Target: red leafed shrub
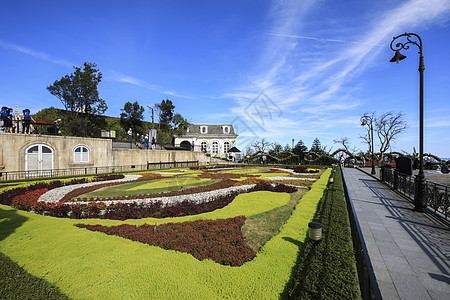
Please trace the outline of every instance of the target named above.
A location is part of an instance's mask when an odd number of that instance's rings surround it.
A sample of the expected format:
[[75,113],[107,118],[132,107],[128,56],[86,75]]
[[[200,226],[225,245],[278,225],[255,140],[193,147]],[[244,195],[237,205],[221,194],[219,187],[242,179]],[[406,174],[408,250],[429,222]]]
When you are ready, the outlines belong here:
[[143,181],[159,179],[163,178],[160,174],[152,173],[144,173],[146,174],[142,174],[142,176],[136,181]]
[[112,180],[123,179],[125,176],[122,174],[113,174],[111,175],[99,175],[93,178],[93,182],[105,181]]
[[240,266],[244,263],[253,259],[256,255],[254,251],[246,245],[241,229],[247,219],[243,216],[239,216],[234,218],[214,220],[199,220],[190,222],[161,224],[157,226],[145,224],[141,226],[130,225],[126,224],[110,227],[98,225],[76,224],[77,227],[105,233],[109,235],[115,235],[135,241],[160,247],[169,250],[174,250],[191,254],[199,260],[210,259],[222,265],[236,266]]
[[320,171],[316,170],[308,170],[306,167],[300,166],[296,167],[293,168],[293,169],[295,173],[317,173]]
[[42,188],[44,189],[39,189],[30,191],[26,191],[24,194],[20,195],[14,197],[11,204],[15,208],[27,211],[34,210],[33,207],[37,202],[40,196],[47,192],[49,190],[46,188]]

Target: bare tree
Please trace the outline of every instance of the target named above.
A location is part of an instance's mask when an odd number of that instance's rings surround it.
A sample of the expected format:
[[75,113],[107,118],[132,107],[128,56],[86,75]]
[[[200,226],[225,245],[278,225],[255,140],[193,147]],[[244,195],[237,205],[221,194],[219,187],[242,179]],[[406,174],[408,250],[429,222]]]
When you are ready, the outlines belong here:
[[399,134],[403,132],[408,127],[406,121],[403,120],[403,114],[401,113],[394,114],[393,112],[388,112],[383,114],[379,117],[375,118],[375,126],[380,143],[379,154],[380,152],[380,160],[383,161],[384,155],[391,145],[395,140]]
[[408,127],[406,121],[403,120],[403,113],[397,113],[389,112],[383,113],[380,117],[376,116],[375,112],[373,112],[364,114],[364,116],[368,116],[373,122],[367,122],[362,124],[366,130],[366,135],[359,136],[368,144],[369,148],[369,154],[372,155],[372,145],[370,125],[371,127],[373,124],[373,129],[376,134],[380,143],[379,151],[375,154],[378,155],[378,160],[383,161],[385,154],[389,149],[399,134],[401,133]]
[[336,144],[340,144],[348,155],[351,156],[356,159],[356,154],[355,156],[356,150],[356,148],[350,149],[350,142],[349,138],[345,137],[338,139],[332,141]]
[[271,150],[272,146],[272,143],[269,142],[264,138],[260,140],[255,140],[251,145],[251,146],[255,151],[256,152],[255,154],[259,152],[260,153],[267,153]]

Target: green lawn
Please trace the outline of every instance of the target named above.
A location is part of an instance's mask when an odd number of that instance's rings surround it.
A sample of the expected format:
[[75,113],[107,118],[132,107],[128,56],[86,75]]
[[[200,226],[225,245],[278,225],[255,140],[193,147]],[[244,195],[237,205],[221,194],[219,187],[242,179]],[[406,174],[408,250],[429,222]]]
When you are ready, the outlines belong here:
[[216,299],[228,298],[239,299],[278,299],[290,277],[292,269],[296,262],[297,256],[305,241],[308,222],[313,218],[319,201],[326,186],[330,170],[328,170],[299,201],[291,216],[279,230],[259,251],[256,258],[240,267],[222,266],[209,260],[199,261],[188,254],[146,245],[118,237],[76,228],[73,224],[78,223],[110,225],[179,222],[191,220],[226,218],[242,215],[249,217],[264,213],[291,203],[290,195],[284,193],[258,192],[239,195],[230,205],[215,211],[199,215],[176,218],[156,219],[151,218],[125,221],[88,219],[83,220],[59,219],[16,210],[7,206],[0,205],[0,251],[32,275],[44,279],[70,297],[77,299],[119,299],[123,298],[162,299],[195,299],[199,298]]
[[204,178],[177,177],[175,178],[155,180],[144,182],[138,182],[126,183],[109,187],[104,187],[94,191],[79,196],[76,198],[87,197],[106,197],[121,196],[143,194],[165,192],[185,189],[191,187],[203,185],[207,185],[220,181]]

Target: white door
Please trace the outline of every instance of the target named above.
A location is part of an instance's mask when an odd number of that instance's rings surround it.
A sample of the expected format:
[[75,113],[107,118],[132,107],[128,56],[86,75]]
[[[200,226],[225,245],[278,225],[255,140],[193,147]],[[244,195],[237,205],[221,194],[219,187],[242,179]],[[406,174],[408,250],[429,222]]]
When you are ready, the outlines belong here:
[[50,174],[52,172],[54,164],[54,159],[53,150],[49,147],[45,145],[40,144],[34,145],[28,148],[26,152],[25,166],[25,170],[30,172],[27,174],[35,175],[39,174],[40,175]]

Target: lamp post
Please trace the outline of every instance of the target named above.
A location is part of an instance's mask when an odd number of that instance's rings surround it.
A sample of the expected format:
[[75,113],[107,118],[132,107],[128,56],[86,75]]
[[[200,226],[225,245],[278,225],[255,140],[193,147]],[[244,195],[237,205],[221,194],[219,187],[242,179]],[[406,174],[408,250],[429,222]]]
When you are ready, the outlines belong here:
[[[372,117],[368,115],[364,115],[360,120],[361,120],[361,126],[363,126],[368,125],[371,132],[370,136],[371,140],[371,144],[372,160],[372,165],[371,174],[376,174],[375,167],[374,147],[374,143],[373,126],[373,121]],[[370,120],[370,124],[369,122]]]
[[[391,51],[395,51],[395,56],[389,61],[398,63],[407,57],[399,52],[403,49],[408,50],[409,48],[409,44],[416,45],[419,49],[419,66],[418,70],[420,75],[419,107],[419,173],[415,180],[414,210],[419,211],[425,211],[427,207],[427,201],[425,197],[425,178],[423,168],[423,139],[424,141],[423,132],[424,127],[423,112],[423,74],[425,69],[424,64],[422,41],[418,34],[412,33],[406,33],[393,37],[393,39],[390,44]],[[394,48],[394,41],[402,37],[406,37],[406,42],[401,43],[401,42],[396,43]]]

